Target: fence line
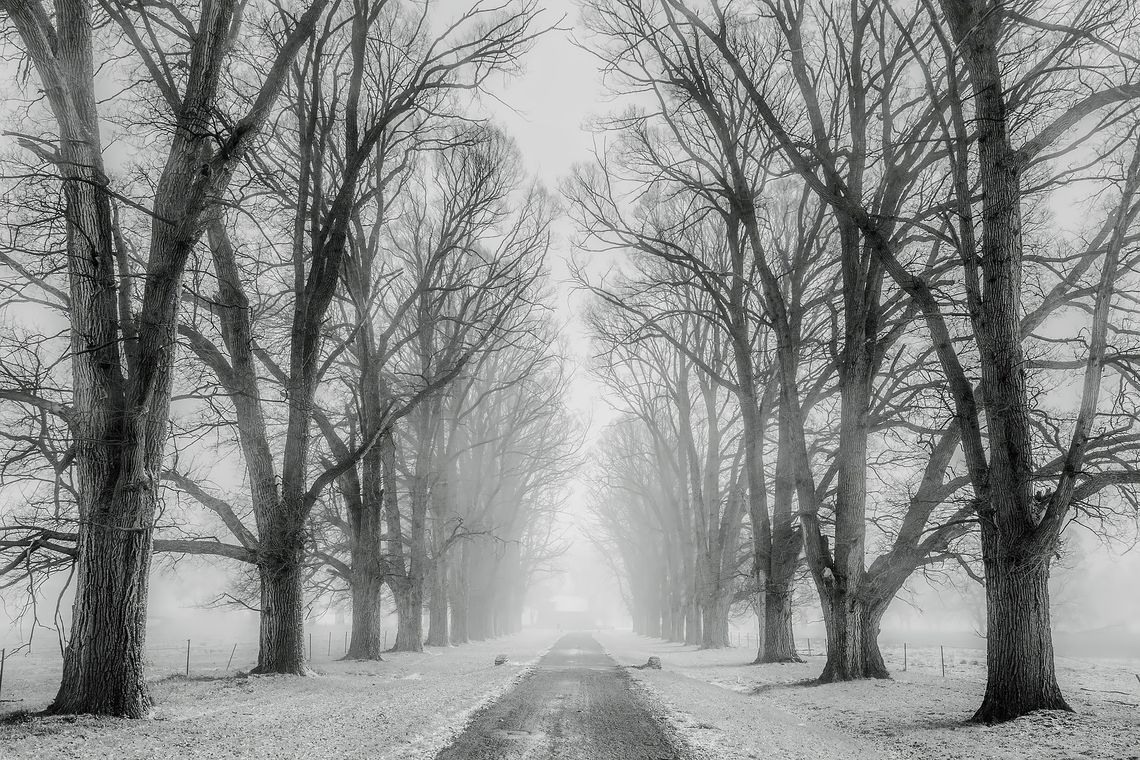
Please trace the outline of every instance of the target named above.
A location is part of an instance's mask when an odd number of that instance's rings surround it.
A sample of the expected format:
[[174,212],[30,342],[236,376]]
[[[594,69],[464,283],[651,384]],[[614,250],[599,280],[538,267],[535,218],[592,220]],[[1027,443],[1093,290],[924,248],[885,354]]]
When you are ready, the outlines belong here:
[[[147,644],[144,654],[144,664],[151,673],[160,677],[177,676],[187,678],[195,676],[225,675],[238,671],[244,665],[249,666],[249,660],[256,660],[260,642],[256,640],[235,640],[222,637],[212,637],[196,643],[193,637],[178,642],[166,641]],[[52,649],[33,651],[26,643],[13,648],[0,648],[0,702],[23,701],[11,696],[14,687],[18,696],[22,675],[25,684],[30,677],[39,682],[50,672],[53,679],[58,676],[55,672],[61,661],[60,651]],[[344,629],[342,642],[334,642],[335,628],[327,631],[326,645],[323,652],[314,646],[312,630],[308,632],[308,663],[334,662],[344,657],[348,652],[351,636],[349,629]],[[387,649],[388,633],[386,628],[383,632],[383,648]],[[5,698],[5,673],[7,669],[9,698]],[[244,653],[242,658],[236,657],[239,648]],[[337,648],[333,643],[343,643]],[[234,668],[236,658],[239,667]]]

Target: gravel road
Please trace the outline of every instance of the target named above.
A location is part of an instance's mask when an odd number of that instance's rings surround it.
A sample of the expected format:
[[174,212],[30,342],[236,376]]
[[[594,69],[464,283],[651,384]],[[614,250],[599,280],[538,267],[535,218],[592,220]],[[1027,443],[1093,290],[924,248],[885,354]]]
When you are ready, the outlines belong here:
[[563,636],[540,661],[536,670],[498,700],[479,712],[451,745],[440,752],[436,760],[628,760],[684,760],[680,751],[671,743],[640,698],[631,690],[629,678],[588,633],[576,633]]

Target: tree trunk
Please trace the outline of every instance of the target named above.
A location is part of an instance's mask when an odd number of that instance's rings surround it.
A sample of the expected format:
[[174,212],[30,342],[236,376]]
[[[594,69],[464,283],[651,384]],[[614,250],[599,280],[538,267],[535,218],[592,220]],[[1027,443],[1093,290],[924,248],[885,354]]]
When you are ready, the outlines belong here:
[[137,718],[148,717],[152,711],[152,703],[143,672],[148,582],[152,529],[148,526],[130,529],[92,522],[88,529],[81,532],[77,565],[77,594],[74,602],[71,635],[65,654],[62,682],[56,697],[48,711],[52,713],[83,714],[87,713]]
[[437,556],[432,558],[431,577],[431,586],[429,604],[429,628],[426,644],[433,646],[447,646],[451,644],[448,609],[447,557],[436,547]]
[[729,638],[728,617],[730,609],[731,595],[731,590],[719,586],[705,595],[703,607],[703,620],[701,640],[701,649],[723,648],[729,646]]
[[652,587],[646,596],[647,618],[647,624],[643,634],[653,638],[662,638],[664,629],[665,617],[665,605],[663,605],[659,589]]
[[468,613],[470,639],[477,641],[483,641],[490,638],[491,626],[491,611],[482,596],[473,600]]
[[397,635],[392,651],[423,652],[422,597],[422,585],[407,583],[397,585],[392,589],[395,597],[397,610]]
[[757,663],[801,662],[796,649],[792,627],[793,599],[795,576],[803,541],[803,532],[796,527],[793,505],[795,497],[794,461],[792,447],[791,415],[787,412],[787,403],[782,400],[780,404],[777,460],[775,474],[771,540],[765,591],[766,608],[762,616],[763,631],[757,659]]
[[1014,147],[1002,49],[1005,33],[1001,17],[976,4],[951,3],[945,0],[941,4],[969,74],[975,112],[978,177],[981,187],[980,295],[975,326],[980,349],[981,393],[989,439],[985,497],[977,483],[974,489],[984,500],[979,510],[987,588],[987,686],[983,702],[973,720],[990,723],[1008,720],[1038,709],[1070,710],[1056,681],[1050,622],[1048,578],[1053,539],[1039,544],[1033,503],[1035,435],[1027,386],[1022,312],[1023,278],[1022,161]]
[[686,608],[680,593],[673,593],[670,604],[671,608],[671,627],[669,636],[669,640],[673,642],[682,643],[685,641],[685,624],[686,620],[685,615]]
[[762,645],[756,663],[779,663],[802,662],[798,655],[794,639],[792,623],[793,607],[792,599],[793,585],[791,579],[782,579],[778,582],[774,580],[767,588]]
[[261,591],[260,595],[261,603],[258,664],[252,672],[262,674],[284,674],[305,675],[309,672],[306,666],[303,620],[302,551],[298,549],[292,552],[283,551],[276,562],[270,555],[258,564]]
[[700,646],[702,643],[701,606],[695,596],[686,603],[684,642],[687,645]]
[[987,592],[987,686],[982,705],[973,717],[974,721],[988,723],[1007,721],[1036,710],[1072,710],[1063,697],[1056,678],[1051,633],[1049,595],[1048,591],[1049,557],[1028,558],[1019,562],[996,550],[985,560]]
[[451,630],[451,639],[454,644],[464,644],[470,642],[470,633],[468,617],[469,603],[469,590],[467,581],[468,565],[468,542],[464,542],[459,560],[453,564],[451,583],[449,584],[450,592],[452,625]]
[[870,605],[851,594],[833,592],[821,600],[824,606],[824,617],[827,630],[827,663],[818,681],[826,683],[872,678],[890,678],[877,644],[877,637],[882,616],[886,609],[885,605]]
[[344,660],[382,660],[383,645],[382,614],[382,601],[383,577],[367,568],[365,563],[354,558],[352,570],[352,623],[350,644]]

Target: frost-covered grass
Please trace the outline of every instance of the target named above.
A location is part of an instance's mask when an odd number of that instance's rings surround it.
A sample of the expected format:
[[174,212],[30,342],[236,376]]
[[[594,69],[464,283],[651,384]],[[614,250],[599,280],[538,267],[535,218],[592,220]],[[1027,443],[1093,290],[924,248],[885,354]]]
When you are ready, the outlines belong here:
[[742,648],[704,651],[621,632],[605,632],[597,637],[620,664],[640,664],[653,654],[662,658],[663,670],[632,671],[647,696],[698,753],[710,759],[756,758],[858,760],[930,759],[945,760],[1055,760],[1073,758],[1128,760],[1140,757],[1140,684],[1132,673],[1140,672],[1140,661],[1058,659],[1058,676],[1075,714],[1042,712],[994,728],[966,724],[984,692],[984,653],[977,650],[946,649],[947,677],[942,677],[938,647],[908,649],[908,671],[902,672],[902,648],[884,652],[894,679],[829,685],[804,685],[820,673],[824,659],[816,655],[803,664],[749,666],[755,652]]
[[[204,667],[189,679],[173,674],[176,657],[154,663],[157,678],[152,684],[157,706],[154,720],[133,721],[90,717],[18,719],[0,724],[0,756],[6,760],[52,758],[162,758],[166,760],[201,758],[365,758],[383,760],[430,758],[460,729],[473,711],[508,688],[560,636],[556,631],[530,630],[510,637],[451,648],[430,648],[423,654],[392,653],[382,662],[343,662],[315,657],[315,677],[237,677],[224,674],[224,657],[213,675]],[[0,714],[45,708],[57,685],[58,667],[41,670],[38,683],[28,660],[10,672],[21,672],[21,681],[11,687],[36,696],[19,703],[0,703]],[[499,652],[507,654],[510,662],[498,667],[492,663]],[[3,692],[10,693],[7,672]]]

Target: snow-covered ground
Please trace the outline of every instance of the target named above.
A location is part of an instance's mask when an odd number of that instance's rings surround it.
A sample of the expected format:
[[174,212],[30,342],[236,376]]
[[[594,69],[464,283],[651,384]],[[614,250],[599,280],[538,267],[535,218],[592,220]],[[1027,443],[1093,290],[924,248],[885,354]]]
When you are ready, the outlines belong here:
[[902,672],[902,649],[884,652],[894,679],[822,686],[804,684],[822,671],[823,657],[813,655],[805,664],[748,666],[755,652],[741,648],[704,651],[612,630],[596,636],[620,665],[642,664],[652,655],[662,657],[663,670],[631,670],[649,700],[701,758],[716,760],[751,758],[791,760],[884,760],[907,759],[936,760],[1056,760],[1063,759],[1140,760],[1140,685],[1133,673],[1140,673],[1140,661],[1058,660],[1058,677],[1075,714],[1042,712],[996,727],[965,724],[984,692],[984,654],[976,650],[946,649],[947,677],[942,677],[939,648],[908,650],[908,671]]
[[[388,654],[385,662],[316,662],[314,677],[168,677],[152,683],[157,704],[156,719],[137,721],[95,718],[40,718],[0,722],[0,755],[4,760],[90,758],[181,760],[195,758],[367,758],[371,760],[409,760],[433,757],[465,723],[472,712],[510,687],[560,635],[556,631],[528,630],[510,637],[451,648],[430,648],[423,654]],[[59,674],[43,673],[42,700],[0,704],[0,717],[14,709],[39,710],[47,705]],[[499,653],[508,654],[509,663],[495,667],[493,660]]]

